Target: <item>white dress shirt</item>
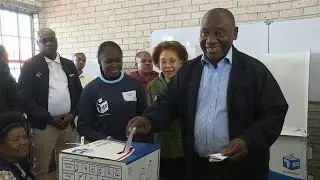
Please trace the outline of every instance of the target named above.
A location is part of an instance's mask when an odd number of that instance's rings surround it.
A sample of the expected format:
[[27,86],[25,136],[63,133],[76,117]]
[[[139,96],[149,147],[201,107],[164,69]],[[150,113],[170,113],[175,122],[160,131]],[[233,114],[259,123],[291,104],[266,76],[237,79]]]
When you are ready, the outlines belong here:
[[71,109],[71,103],[70,94],[68,86],[68,81],[66,73],[62,68],[59,55],[58,53],[55,60],[50,60],[49,58],[45,57],[45,59],[48,65],[49,71],[49,85],[48,106],[48,112],[53,116],[63,115],[69,113]]
[[79,77],[81,84],[83,88],[93,80],[93,78],[83,73],[80,75],[79,76]]

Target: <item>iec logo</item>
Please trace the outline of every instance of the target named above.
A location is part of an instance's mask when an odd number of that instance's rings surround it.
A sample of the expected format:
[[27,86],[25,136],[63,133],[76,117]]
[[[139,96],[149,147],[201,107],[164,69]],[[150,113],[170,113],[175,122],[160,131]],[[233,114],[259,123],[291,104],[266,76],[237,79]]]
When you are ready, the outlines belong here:
[[300,169],[300,159],[299,159],[295,157],[294,158],[294,154],[289,154],[289,156],[287,156],[283,157],[283,167],[284,167],[290,170],[295,170]]

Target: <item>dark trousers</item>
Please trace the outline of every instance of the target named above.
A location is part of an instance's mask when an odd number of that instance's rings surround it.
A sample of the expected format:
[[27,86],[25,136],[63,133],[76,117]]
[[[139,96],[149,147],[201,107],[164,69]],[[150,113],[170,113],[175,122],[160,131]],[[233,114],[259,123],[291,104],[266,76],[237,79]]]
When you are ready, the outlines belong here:
[[248,167],[241,163],[232,163],[227,160],[220,162],[209,162],[207,158],[200,158],[198,157],[195,164],[195,168],[196,177],[198,177],[197,180],[251,180],[267,180],[268,178],[268,170],[264,171],[258,170],[257,171],[255,167]]
[[182,158],[161,158],[160,161],[160,179],[171,180],[184,180],[185,178],[185,166],[184,158],[180,157]]

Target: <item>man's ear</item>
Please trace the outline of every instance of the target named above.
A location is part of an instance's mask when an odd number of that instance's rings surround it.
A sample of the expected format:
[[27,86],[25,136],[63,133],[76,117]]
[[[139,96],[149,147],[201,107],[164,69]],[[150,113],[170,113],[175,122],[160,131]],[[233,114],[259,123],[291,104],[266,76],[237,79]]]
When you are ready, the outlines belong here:
[[234,40],[236,40],[238,35],[238,29],[237,25],[234,29]]
[[159,69],[160,71],[160,67],[159,64],[153,64]]
[[138,67],[138,61],[139,61],[138,57],[135,57],[135,67]]

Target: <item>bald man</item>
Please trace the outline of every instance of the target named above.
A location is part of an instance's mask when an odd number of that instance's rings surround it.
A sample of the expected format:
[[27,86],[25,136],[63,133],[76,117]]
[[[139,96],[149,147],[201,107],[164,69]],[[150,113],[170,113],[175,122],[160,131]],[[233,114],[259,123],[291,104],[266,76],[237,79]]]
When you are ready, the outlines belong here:
[[[182,138],[187,168],[186,173],[187,180],[267,180],[269,172],[270,147],[280,135],[288,107],[286,100],[277,82],[266,66],[256,59],[237,50],[233,45],[233,41],[237,39],[238,29],[235,24],[234,16],[228,9],[217,8],[209,11],[205,14],[201,22],[200,37],[200,44],[203,54],[187,62],[170,82],[168,87],[144,113],[141,117],[136,117],[129,122],[128,129],[136,126],[136,133],[148,133],[154,130],[164,131],[174,117],[181,119]],[[220,153],[228,158],[219,162],[209,162],[209,155]]]
[[78,75],[77,70],[73,62],[60,56],[57,51],[58,44],[55,32],[51,29],[46,28],[40,30],[38,33],[38,44],[41,52],[24,63],[19,79],[19,83],[23,93],[31,103],[35,103],[37,106],[37,114],[32,114],[30,118],[34,134],[33,138],[35,146],[36,167],[35,171],[37,179],[46,180],[56,179],[56,178],[48,175],[50,162],[52,155],[52,151],[56,149],[56,160],[58,157],[58,152],[66,148],[65,144],[72,141],[72,130],[74,118],[78,113],[77,106],[82,91],[82,87]]
[[137,53],[135,59],[135,64],[138,69],[137,71],[131,72],[131,76],[140,81],[142,84],[146,93],[147,93],[147,84],[158,76],[158,73],[155,71],[153,71],[153,65],[152,58],[149,52],[145,51],[141,51]]

